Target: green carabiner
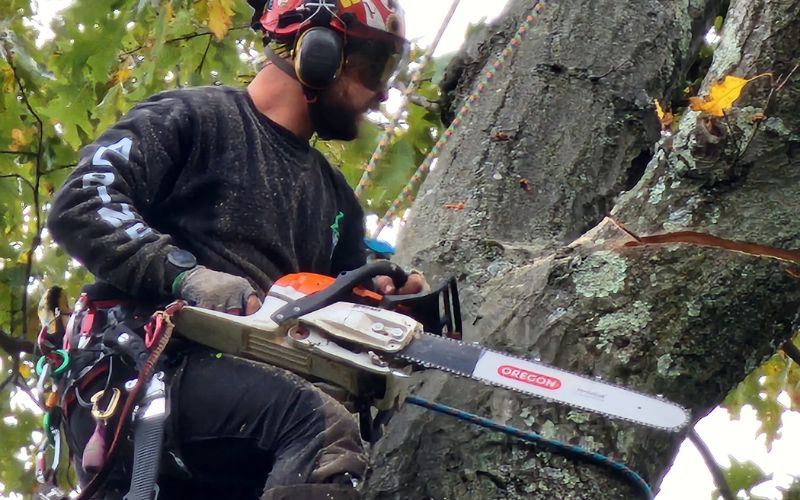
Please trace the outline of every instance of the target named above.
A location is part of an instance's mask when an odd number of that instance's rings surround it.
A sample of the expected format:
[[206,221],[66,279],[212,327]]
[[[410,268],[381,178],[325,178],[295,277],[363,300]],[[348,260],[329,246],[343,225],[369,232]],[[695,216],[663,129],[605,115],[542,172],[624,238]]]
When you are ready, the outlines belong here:
[[45,412],[43,416],[42,424],[43,430],[45,434],[46,439],[52,444],[54,444],[55,439],[50,426],[50,412]]
[[[69,358],[68,353],[62,349],[58,349],[53,352],[58,354],[62,357],[62,361],[60,365],[52,371],[51,375],[54,376],[58,375],[65,371],[68,366],[69,362]],[[36,364],[36,374],[41,376],[44,366],[45,361],[47,361],[46,356],[41,356]]]
[[38,360],[35,367],[35,371],[38,376],[41,376],[44,366],[44,362],[46,361],[46,357],[45,356],[41,356]]
[[58,349],[54,351],[62,356],[63,361],[60,366],[53,370],[53,375],[55,376],[60,374],[66,370],[69,364],[69,357],[68,352],[62,349]]

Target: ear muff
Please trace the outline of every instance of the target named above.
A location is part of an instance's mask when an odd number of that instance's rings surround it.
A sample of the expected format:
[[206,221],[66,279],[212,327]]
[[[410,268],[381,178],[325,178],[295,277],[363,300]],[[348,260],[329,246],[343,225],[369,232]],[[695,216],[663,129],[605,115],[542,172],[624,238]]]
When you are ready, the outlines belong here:
[[329,28],[317,26],[309,29],[302,33],[295,44],[294,68],[298,79],[303,85],[311,89],[324,89],[331,85],[340,74],[343,63],[343,42],[341,36]]

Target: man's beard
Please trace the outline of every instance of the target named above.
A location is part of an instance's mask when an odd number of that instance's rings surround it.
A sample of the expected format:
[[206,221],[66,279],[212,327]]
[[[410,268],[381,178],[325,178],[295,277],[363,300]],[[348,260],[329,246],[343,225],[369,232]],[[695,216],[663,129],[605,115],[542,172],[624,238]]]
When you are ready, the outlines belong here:
[[361,114],[338,100],[331,88],[318,93],[316,102],[309,104],[309,112],[313,127],[318,136],[324,140],[343,140],[347,141],[355,139],[358,135],[358,127]]

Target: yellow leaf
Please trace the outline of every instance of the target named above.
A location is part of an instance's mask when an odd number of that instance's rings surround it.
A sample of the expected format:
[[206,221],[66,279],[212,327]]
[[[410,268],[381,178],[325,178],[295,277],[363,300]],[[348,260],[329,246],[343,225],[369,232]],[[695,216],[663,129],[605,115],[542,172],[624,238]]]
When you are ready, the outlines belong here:
[[673,114],[669,112],[665,112],[662,108],[660,102],[656,99],[654,99],[656,109],[656,113],[662,126],[662,130],[667,130],[672,123],[674,118]]
[[2,73],[2,94],[8,94],[14,92],[15,86],[14,74],[12,69],[8,67],[0,69],[0,73]]
[[744,86],[751,81],[764,76],[771,76],[771,73],[766,73],[747,79],[731,76],[727,76],[710,87],[708,96],[700,97],[689,97],[690,107],[692,110],[705,112],[714,116],[720,117],[724,116],[724,112],[732,107],[733,103],[738,99]]
[[24,252],[19,255],[17,262],[18,263],[22,265],[26,265],[28,262],[29,258],[28,257],[28,252]]
[[28,144],[28,141],[23,130],[18,128],[12,128],[11,135],[12,141],[9,146],[9,150],[14,151],[18,151]]
[[658,99],[654,99],[654,103],[656,108],[656,112],[659,119],[660,120],[663,118],[664,114],[663,110]]
[[235,0],[207,0],[208,10],[208,23],[209,29],[214,35],[219,42],[225,35],[232,26],[232,22],[231,18],[234,14],[233,7]]
[[111,85],[122,83],[126,81],[130,78],[132,71],[128,68],[121,68],[115,72],[112,77],[111,81]]

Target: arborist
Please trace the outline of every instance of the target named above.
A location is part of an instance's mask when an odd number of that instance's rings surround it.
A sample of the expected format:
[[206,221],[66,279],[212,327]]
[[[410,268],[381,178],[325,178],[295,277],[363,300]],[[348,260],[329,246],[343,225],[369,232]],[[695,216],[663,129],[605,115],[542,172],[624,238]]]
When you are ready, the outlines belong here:
[[[197,306],[239,314],[255,313],[272,282],[286,274],[302,271],[334,275],[365,263],[363,213],[345,178],[308,144],[313,134],[324,139],[354,140],[363,113],[378,107],[407,49],[402,11],[393,0],[249,0],[255,11],[254,26],[263,31],[268,62],[245,90],[221,86],[180,89],[160,93],[133,107],[127,115],[81,151],[79,163],[53,200],[46,225],[58,244],[97,277],[97,283],[86,288],[62,341],[70,362],[58,384],[58,418],[62,423],[73,462],[83,488],[104,468],[108,478],[94,498],[109,498],[129,491],[139,438],[131,433],[116,461],[104,456],[121,413],[120,396],[137,376],[136,350],[130,347],[152,333],[151,314],[158,307],[180,298]],[[159,498],[358,499],[356,486],[364,476],[368,462],[355,418],[339,402],[309,382],[285,370],[225,355],[181,339],[170,341],[157,369],[165,384],[167,412],[157,489]],[[384,293],[414,293],[423,289],[424,277],[413,273],[401,288],[383,276],[375,284]]]

